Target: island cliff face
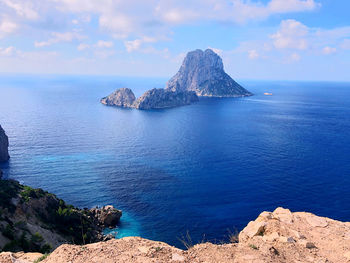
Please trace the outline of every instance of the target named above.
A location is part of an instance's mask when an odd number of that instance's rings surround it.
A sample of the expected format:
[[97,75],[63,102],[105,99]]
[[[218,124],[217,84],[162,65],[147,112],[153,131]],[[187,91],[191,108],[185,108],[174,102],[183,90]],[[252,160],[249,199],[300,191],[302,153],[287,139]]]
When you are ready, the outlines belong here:
[[253,95],[232,79],[224,70],[222,59],[214,52],[210,49],[203,51],[198,49],[187,54],[177,74],[168,81],[166,89],[174,91],[194,91],[198,96],[219,97],[240,97]]
[[8,138],[5,132],[1,126],[0,124],[0,162],[4,162],[8,161],[9,157],[8,148],[9,145]]
[[124,107],[133,107],[133,103],[134,103],[136,99],[134,94],[131,89],[127,88],[120,88],[108,96],[101,99],[101,103],[106,105]]
[[195,92],[187,91],[179,91],[175,92],[168,90],[162,89],[158,89],[154,88],[144,93],[141,97],[137,99],[133,106],[138,109],[151,109],[164,108],[175,107],[184,105],[188,105],[199,100]]
[[176,107],[190,104],[199,100],[197,96],[194,91],[174,91],[162,89],[157,89],[155,88],[147,91],[140,97],[136,101],[134,94],[131,89],[126,88],[122,88],[117,90],[108,96],[101,99],[101,103],[106,105],[113,106],[123,107],[128,108],[134,108],[142,110],[157,109]]

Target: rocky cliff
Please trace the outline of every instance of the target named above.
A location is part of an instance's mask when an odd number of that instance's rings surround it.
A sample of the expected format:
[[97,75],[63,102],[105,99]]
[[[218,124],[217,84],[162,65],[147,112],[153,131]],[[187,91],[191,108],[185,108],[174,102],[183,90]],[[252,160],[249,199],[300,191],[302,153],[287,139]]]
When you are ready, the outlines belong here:
[[174,77],[173,77],[168,81],[166,89],[174,91],[195,91],[198,96],[219,97],[234,97],[251,96],[252,94],[232,79],[229,75],[225,73],[222,59],[214,52],[210,49],[203,51],[198,49],[187,54],[179,70]]
[[[232,243],[218,245],[209,243],[198,244],[186,250],[181,250],[164,243],[135,237],[129,237],[117,240],[116,239],[83,246],[69,245],[62,245],[41,262],[47,263],[66,262],[78,263],[101,262],[107,263],[122,262],[139,262],[148,263],[152,262],[217,263],[262,263],[266,262],[281,263],[301,263],[305,262],[330,263],[341,263],[350,262],[350,222],[342,222],[304,212],[292,213],[289,209],[278,208],[273,212],[262,212],[255,221],[251,221],[236,237],[232,236]],[[20,260],[24,262],[31,262],[43,255],[1,253],[0,262],[14,262],[9,258]]]
[[8,161],[9,157],[8,148],[9,145],[8,138],[5,132],[1,126],[0,124],[0,162],[3,162]]
[[105,237],[102,232],[104,228],[116,225],[121,217],[122,212],[110,206],[100,208],[88,209],[79,209],[67,204],[62,200],[51,194],[40,189],[34,189],[20,184],[16,181],[10,180],[2,180],[0,170],[0,251],[32,251],[46,253],[64,243],[85,244],[105,240],[112,237]]
[[142,110],[155,109],[167,108],[188,105],[199,100],[197,96],[194,91],[174,91],[163,89],[157,89],[155,88],[147,91],[140,97],[136,100],[134,95],[131,89],[126,88],[122,88],[117,90],[108,96],[101,99],[101,103],[110,106],[115,106],[129,108],[134,108]]
[[136,99],[134,94],[131,89],[127,88],[120,88],[108,96],[101,99],[101,103],[107,105],[111,106],[126,107],[133,107],[133,103],[134,103]]
[[151,109],[164,108],[175,107],[179,106],[188,105],[199,100],[195,92],[189,91],[181,91],[175,92],[168,90],[162,89],[158,89],[154,88],[144,93],[141,97],[137,99],[133,106],[138,109]]

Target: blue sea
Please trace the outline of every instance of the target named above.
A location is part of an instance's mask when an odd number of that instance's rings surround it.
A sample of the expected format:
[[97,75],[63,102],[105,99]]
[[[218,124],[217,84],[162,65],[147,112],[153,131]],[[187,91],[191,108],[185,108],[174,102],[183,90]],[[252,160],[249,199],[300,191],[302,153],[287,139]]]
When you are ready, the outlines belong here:
[[[192,105],[169,109],[143,111],[104,106],[98,102],[100,98],[121,87],[130,87],[139,95],[153,87],[164,87],[166,79],[81,76],[2,75],[0,85],[0,122],[10,138],[10,163],[0,165],[7,178],[15,179],[30,186],[42,188],[78,207],[91,207],[111,204],[123,210],[123,217],[117,229],[109,230],[119,237],[134,235],[167,242],[181,248],[180,238],[188,232],[194,242],[204,239],[210,241],[225,241],[230,233],[241,230],[249,221],[255,219],[260,212],[281,206],[296,211],[306,211],[344,221],[350,221],[350,83],[329,82],[239,81],[242,85],[256,95],[245,98],[204,98]],[[265,96],[263,92],[271,92],[273,96]]]

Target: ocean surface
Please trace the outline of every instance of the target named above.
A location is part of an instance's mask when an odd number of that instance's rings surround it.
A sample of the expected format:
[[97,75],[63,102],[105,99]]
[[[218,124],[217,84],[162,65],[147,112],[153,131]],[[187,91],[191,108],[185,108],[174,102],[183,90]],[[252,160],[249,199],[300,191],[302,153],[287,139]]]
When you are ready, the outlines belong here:
[[[90,207],[111,204],[123,210],[124,214],[118,229],[108,230],[120,237],[134,235],[166,242],[181,247],[180,238],[188,232],[194,242],[204,239],[218,242],[227,240],[229,234],[240,230],[251,220],[255,219],[260,212],[281,206],[289,208],[293,211],[306,211],[344,221],[350,221],[350,83],[314,82],[294,82],[240,81],[242,85],[256,95],[248,98],[205,98],[193,105],[170,109],[142,111],[104,106],[98,102],[100,98],[121,87],[131,87],[137,95],[152,87],[163,87],[167,79],[76,76],[28,76],[2,75],[0,85],[0,122],[10,138],[10,163],[0,165],[6,177],[34,187],[40,187],[79,207]],[[272,92],[273,96],[265,96],[263,92]]]

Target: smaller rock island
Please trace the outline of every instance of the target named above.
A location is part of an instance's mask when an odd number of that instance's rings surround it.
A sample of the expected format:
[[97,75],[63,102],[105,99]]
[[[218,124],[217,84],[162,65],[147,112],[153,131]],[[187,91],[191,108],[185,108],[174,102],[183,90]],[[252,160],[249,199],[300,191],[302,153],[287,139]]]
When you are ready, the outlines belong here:
[[131,89],[127,88],[122,88],[117,90],[108,96],[101,99],[101,103],[105,105],[139,109],[143,110],[167,108],[188,105],[199,100],[199,97],[241,97],[253,95],[232,79],[224,70],[222,59],[215,52],[210,49],[203,51],[198,49],[188,53],[184,60],[180,69],[176,75],[169,80],[165,89],[159,89],[155,88],[147,91],[137,99]]
[[134,102],[136,99],[134,94],[131,89],[127,88],[120,88],[108,96],[101,99],[101,103],[107,105],[123,107],[132,107]]

